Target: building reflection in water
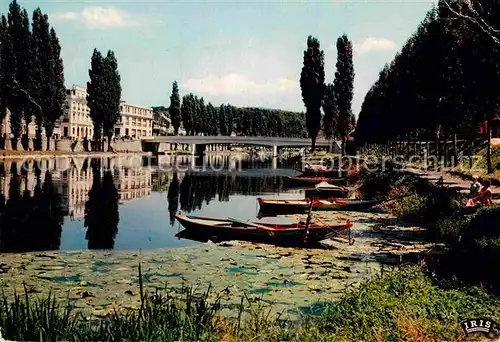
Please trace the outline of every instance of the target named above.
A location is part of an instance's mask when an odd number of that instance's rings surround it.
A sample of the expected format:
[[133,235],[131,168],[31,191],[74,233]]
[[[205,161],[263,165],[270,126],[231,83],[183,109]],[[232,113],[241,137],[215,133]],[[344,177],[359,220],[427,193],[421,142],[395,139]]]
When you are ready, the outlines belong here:
[[[168,205],[163,204],[160,210],[160,219],[150,221],[155,225],[165,227],[165,234],[169,234],[169,226],[173,227],[178,209],[188,212],[198,210],[212,201],[228,201],[231,195],[253,196],[268,193],[276,193],[282,191],[281,177],[263,172],[251,172],[245,175],[222,172],[155,172],[149,167],[143,167],[142,160],[133,157],[129,163],[119,158],[92,159],[81,157],[57,157],[49,159],[30,160],[23,163],[13,160],[0,162],[0,252],[23,252],[39,250],[60,250],[62,227],[65,227],[64,240],[66,235],[83,239],[79,229],[84,229],[86,242],[76,244],[77,248],[102,249],[113,249],[120,227],[124,227],[120,238],[128,239],[126,214],[120,223],[119,204],[136,199],[150,196],[153,191],[167,191]],[[132,205],[127,210],[140,210]],[[232,206],[239,206],[237,198]],[[70,220],[82,221],[78,223],[67,222]],[[130,235],[134,239],[138,238],[135,233]],[[133,246],[135,242],[126,242]]]
[[60,158],[25,161],[5,161],[0,163],[0,252],[23,252],[59,249],[63,222],[66,215],[72,220],[83,220],[87,229],[86,236],[89,249],[113,248],[118,228],[119,217],[118,206],[119,202],[127,201],[151,195],[151,169],[125,163],[115,163],[113,159],[91,159],[83,158]]
[[46,170],[42,181],[41,172],[29,172],[33,168],[21,172],[20,163],[13,162],[4,167],[0,175],[2,185],[0,199],[0,252],[22,252],[52,250],[59,249],[62,229],[63,217],[61,198],[54,185],[51,173]]

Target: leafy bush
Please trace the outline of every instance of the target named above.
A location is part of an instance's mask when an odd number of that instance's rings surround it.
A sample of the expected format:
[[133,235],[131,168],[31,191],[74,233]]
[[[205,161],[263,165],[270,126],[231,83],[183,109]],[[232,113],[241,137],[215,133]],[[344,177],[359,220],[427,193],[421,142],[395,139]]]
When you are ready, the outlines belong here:
[[498,260],[500,260],[500,207],[493,207],[489,208],[480,208],[470,219],[470,223],[463,230],[460,241],[452,248],[454,253],[457,267],[457,273],[463,278],[469,281],[478,282],[486,282],[500,290],[500,276],[498,273]]
[[410,221],[418,221],[423,219],[422,214],[425,203],[426,198],[423,196],[415,193],[392,202],[388,207],[393,214],[405,220]]
[[460,289],[444,290],[437,287],[431,278],[426,275],[420,267],[412,266],[393,271],[370,281],[349,292],[337,303],[331,305],[324,314],[321,321],[321,329],[332,332],[338,340],[349,341],[392,341],[415,340],[455,340],[464,339],[459,323],[462,319],[472,317],[498,317],[498,312],[494,308],[500,305],[499,299],[474,288],[467,290]]
[[460,239],[462,235],[466,232],[470,224],[470,217],[466,216],[451,216],[439,219],[436,223],[436,227],[439,234],[445,241],[452,243],[457,243]]

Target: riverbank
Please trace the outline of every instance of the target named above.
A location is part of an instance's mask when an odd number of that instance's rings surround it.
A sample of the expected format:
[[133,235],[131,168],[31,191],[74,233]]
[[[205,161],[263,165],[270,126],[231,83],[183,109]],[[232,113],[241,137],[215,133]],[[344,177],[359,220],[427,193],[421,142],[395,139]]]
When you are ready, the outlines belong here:
[[93,157],[98,158],[105,157],[128,156],[147,156],[152,154],[149,152],[76,152],[54,151],[12,151],[4,150],[0,152],[0,160],[13,159],[42,159],[62,157]]
[[[35,300],[32,290],[26,288],[9,303],[5,294],[0,305],[0,324],[3,336],[10,340],[48,340],[52,341],[67,340],[92,341],[96,340],[151,341],[361,341],[472,341],[485,340],[482,333],[465,334],[460,323],[466,318],[477,317],[499,322],[500,300],[480,288],[455,288],[441,284],[421,267],[406,266],[395,270],[387,271],[364,282],[359,287],[350,289],[336,302],[329,301],[316,304],[319,314],[306,316],[293,320],[283,317],[276,319],[269,315],[269,306],[244,295],[236,306],[236,316],[223,315],[221,305],[229,290],[218,293],[209,287],[204,293],[195,294],[192,287],[182,287],[183,295],[178,299],[166,291],[142,291],[142,286],[138,286],[142,299],[140,306],[124,312],[111,307],[105,319],[87,319],[83,316],[77,315],[71,302],[57,300],[50,296]],[[486,336],[492,340],[500,335],[495,324]],[[84,292],[84,296],[93,296],[88,292]]]
[[[451,169],[446,169],[439,171],[433,171],[417,168],[407,168],[406,170],[419,176],[431,182],[436,183],[442,177],[444,186],[447,186],[452,188],[463,194],[468,194],[470,190],[470,186],[472,182],[472,175],[461,173],[455,170]],[[498,182],[491,182],[494,183],[490,188],[492,193],[492,199],[495,204],[500,204],[500,187]]]

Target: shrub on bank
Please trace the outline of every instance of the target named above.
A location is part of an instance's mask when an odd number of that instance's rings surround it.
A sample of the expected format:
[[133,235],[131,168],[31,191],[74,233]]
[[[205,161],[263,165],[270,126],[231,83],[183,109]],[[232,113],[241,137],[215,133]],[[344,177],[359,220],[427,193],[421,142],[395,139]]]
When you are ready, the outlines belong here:
[[498,313],[494,311],[500,304],[498,299],[477,289],[465,290],[443,290],[436,286],[430,277],[425,274],[420,267],[412,266],[388,273],[383,276],[370,280],[344,296],[339,302],[331,305],[324,314],[321,321],[321,328],[332,333],[338,340],[361,341],[441,340],[457,340],[463,338],[459,323],[462,319],[470,317],[498,317]]
[[471,216],[469,224],[463,230],[460,241],[452,247],[457,260],[457,264],[461,265],[460,269],[465,272],[464,277],[473,281],[484,281],[494,286],[495,288],[500,289],[500,276],[498,273],[498,262],[500,259],[500,207],[483,208],[478,210],[475,214]]

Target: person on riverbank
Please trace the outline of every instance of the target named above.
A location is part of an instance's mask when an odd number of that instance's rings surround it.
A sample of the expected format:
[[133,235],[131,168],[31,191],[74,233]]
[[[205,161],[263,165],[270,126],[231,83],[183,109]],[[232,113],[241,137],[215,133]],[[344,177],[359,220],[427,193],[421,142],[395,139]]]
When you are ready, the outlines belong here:
[[470,187],[470,194],[469,192],[470,197],[475,197],[479,192],[482,186],[478,179],[480,178],[476,175],[475,175],[471,178],[473,178],[473,182]]
[[467,201],[466,207],[471,208],[475,208],[479,206],[491,206],[492,204],[492,194],[490,189],[491,181],[487,179],[483,183],[483,185],[477,195],[471,198]]

